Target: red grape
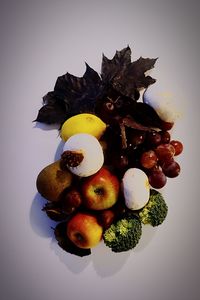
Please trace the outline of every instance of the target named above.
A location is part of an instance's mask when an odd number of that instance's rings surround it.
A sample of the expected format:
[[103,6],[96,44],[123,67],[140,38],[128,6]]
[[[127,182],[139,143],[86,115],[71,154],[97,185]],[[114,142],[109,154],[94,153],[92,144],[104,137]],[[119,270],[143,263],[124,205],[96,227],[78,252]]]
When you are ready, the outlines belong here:
[[150,151],[143,152],[140,159],[140,162],[143,167],[149,169],[155,166],[157,162],[158,159],[155,152],[152,150],[148,150]]
[[156,147],[155,151],[158,157],[158,158],[161,162],[170,161],[173,157],[175,153],[175,149],[174,149],[173,145],[172,145],[168,143],[169,144],[160,144],[160,145]]
[[163,121],[162,124],[162,130],[168,131],[169,130],[174,126],[174,122],[167,122]]
[[157,167],[154,167],[151,171],[148,177],[149,178],[149,182],[152,187],[155,188],[159,189],[160,188],[164,187],[167,181],[167,179],[165,175],[161,169]]
[[152,146],[156,146],[160,144],[161,142],[161,136],[159,132],[155,131],[152,131],[148,133],[147,138],[147,143],[148,143]]
[[178,176],[180,172],[180,166],[176,161],[172,160],[171,162],[166,162],[162,164],[162,169],[164,173],[167,177],[173,178]]
[[129,162],[128,158],[126,154],[119,152],[117,152],[112,154],[111,161],[114,167],[119,170],[122,171],[127,167]]
[[180,154],[181,152],[182,154],[183,148],[183,144],[179,141],[173,140],[169,143],[174,147],[175,151],[175,154],[174,155],[176,156]]
[[171,139],[170,133],[167,131],[162,131],[160,132],[161,136],[161,143],[164,143],[165,144],[170,142],[170,137]]
[[132,131],[130,135],[130,132],[128,138],[129,147],[135,147],[143,143],[145,139],[145,132],[139,131]]

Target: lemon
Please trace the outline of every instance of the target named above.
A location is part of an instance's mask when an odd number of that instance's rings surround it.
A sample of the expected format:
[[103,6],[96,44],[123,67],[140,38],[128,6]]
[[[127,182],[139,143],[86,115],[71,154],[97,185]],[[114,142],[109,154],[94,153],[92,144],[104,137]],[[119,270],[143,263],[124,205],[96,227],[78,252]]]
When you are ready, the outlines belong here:
[[82,113],[71,117],[64,122],[61,128],[60,135],[62,139],[62,140],[67,141],[67,139],[75,134],[81,133],[85,133],[90,134],[98,139],[102,136],[106,128],[106,125],[100,118],[93,114],[87,113]]

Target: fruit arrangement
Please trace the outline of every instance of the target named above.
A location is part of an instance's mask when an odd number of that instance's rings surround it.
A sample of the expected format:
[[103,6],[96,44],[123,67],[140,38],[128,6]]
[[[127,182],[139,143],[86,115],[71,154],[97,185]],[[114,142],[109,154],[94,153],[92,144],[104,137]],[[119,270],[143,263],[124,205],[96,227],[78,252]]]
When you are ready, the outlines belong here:
[[146,224],[157,226],[163,223],[168,213],[168,207],[159,189],[163,188],[166,184],[168,179],[177,177],[180,172],[180,166],[175,158],[183,152],[183,144],[178,140],[172,139],[171,130],[175,123],[176,118],[173,108],[161,106],[162,95],[158,96],[159,88],[155,85],[156,80],[145,73],[153,68],[157,59],[143,58],[131,62],[131,49],[127,47],[117,52],[111,60],[104,56],[100,75],[86,64],[86,71],[83,77],[77,77],[67,73],[57,79],[54,89],[42,98],[44,102],[35,121],[50,124],[56,123],[60,125],[59,132],[64,145],[59,159],[46,167],[38,174],[36,182],[37,190],[46,200],[43,210],[48,217],[58,222],[55,228],[54,233],[60,247],[71,254],[82,256],[91,254],[91,249],[102,241],[115,252],[127,251],[134,248],[138,243],[142,234],[142,226]]

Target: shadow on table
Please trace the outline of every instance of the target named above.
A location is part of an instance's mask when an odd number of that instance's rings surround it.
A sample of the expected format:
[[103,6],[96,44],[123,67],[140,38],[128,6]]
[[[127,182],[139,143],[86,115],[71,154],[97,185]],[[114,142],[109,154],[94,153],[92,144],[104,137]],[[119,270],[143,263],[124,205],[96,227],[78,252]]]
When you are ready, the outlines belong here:
[[50,242],[50,249],[52,249],[59,258],[61,262],[65,264],[68,268],[70,270],[74,273],[78,273],[82,271],[88,264],[91,260],[91,255],[89,256],[83,257],[79,257],[66,252],[61,248],[58,245],[56,240],[54,236],[54,229],[58,223],[50,219],[42,209],[46,202],[46,198],[45,200],[39,193],[37,193],[34,198],[30,209],[30,223],[32,228],[34,232],[40,236],[45,238],[49,238]]
[[[83,257],[79,257],[66,252],[58,245],[56,240],[54,236],[54,229],[58,223],[50,219],[42,209],[46,202],[46,201],[38,192],[34,198],[30,210],[30,223],[32,228],[34,232],[40,236],[50,239],[50,248],[58,257],[61,262],[64,263],[69,270],[74,273],[80,273],[92,262],[94,268],[97,274],[101,277],[108,277],[120,271],[133,253],[141,252],[150,242],[155,234],[156,230],[150,226],[143,226],[143,233],[141,239],[136,247],[132,250],[125,252],[120,253],[116,253],[112,252],[110,248],[106,247],[103,241],[96,247],[92,249],[92,254],[88,256]],[[64,143],[62,140],[61,140],[57,148],[54,158],[55,161],[59,159],[61,155]],[[46,130],[55,129],[54,126],[47,126],[39,123],[35,123],[38,125],[34,126]]]
[[79,273],[83,271],[91,262],[97,274],[101,277],[108,277],[120,271],[128,260],[131,254],[140,252],[149,244],[156,232],[156,229],[150,226],[143,226],[143,233],[141,239],[136,247],[132,250],[125,252],[120,253],[116,253],[112,252],[110,248],[106,247],[102,241],[98,246],[92,249],[92,254],[88,256],[83,257],[79,257],[66,252],[58,246],[57,242],[54,236],[54,229],[58,223],[50,219],[42,209],[46,202],[46,201],[38,192],[34,198],[30,210],[30,223],[32,228],[35,233],[42,237],[50,239],[50,248],[58,257],[61,262],[64,263],[69,270],[74,273]]

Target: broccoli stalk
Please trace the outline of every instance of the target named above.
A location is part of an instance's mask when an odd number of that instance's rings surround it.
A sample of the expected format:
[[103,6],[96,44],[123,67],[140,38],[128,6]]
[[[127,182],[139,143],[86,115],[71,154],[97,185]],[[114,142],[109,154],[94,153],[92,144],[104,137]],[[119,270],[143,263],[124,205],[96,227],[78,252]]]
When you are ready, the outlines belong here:
[[114,223],[105,231],[103,235],[103,239],[106,245],[107,246],[111,248],[113,252],[118,252],[127,251],[135,247],[139,241],[140,238],[142,233],[142,227],[141,222],[137,216],[135,214],[131,213],[125,213],[123,217]]
[[168,207],[162,195],[162,194],[155,190],[151,189],[150,193],[150,197],[148,202],[139,212],[139,217],[142,223],[145,224],[149,224],[153,226],[154,227],[159,225],[162,224],[166,217],[168,212]]

